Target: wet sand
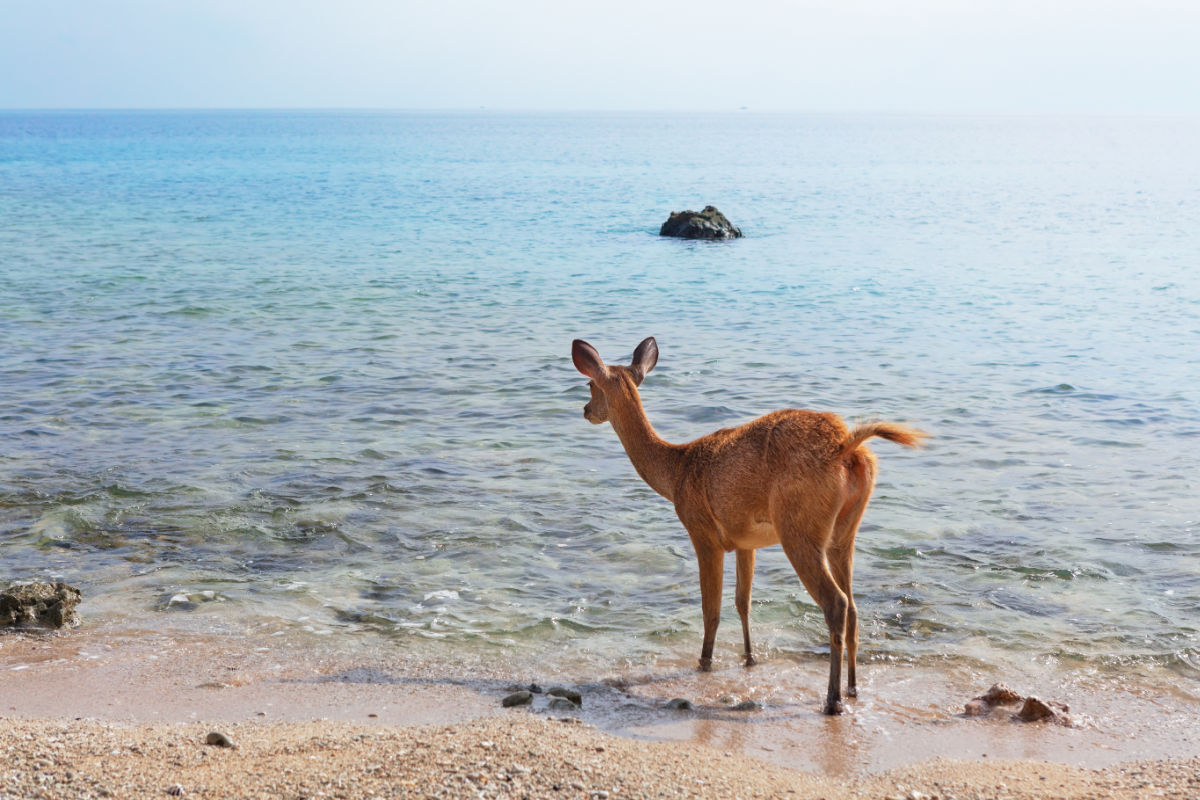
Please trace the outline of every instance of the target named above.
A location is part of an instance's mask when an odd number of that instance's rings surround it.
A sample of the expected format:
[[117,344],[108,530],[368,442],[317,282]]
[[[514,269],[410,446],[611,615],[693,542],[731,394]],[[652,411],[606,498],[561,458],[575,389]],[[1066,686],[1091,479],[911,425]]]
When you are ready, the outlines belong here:
[[[818,714],[821,664],[770,663],[748,670],[730,666],[705,675],[677,664],[625,675],[525,675],[547,687],[559,683],[582,689],[585,707],[576,713],[549,712],[542,694],[531,708],[502,709],[500,703],[517,676],[483,672],[476,666],[324,655],[296,643],[139,633],[76,632],[52,636],[0,635],[0,750],[11,764],[0,765],[0,795],[35,796],[54,782],[49,797],[132,796],[160,796],[174,784],[195,796],[398,796],[603,796],[814,796],[1058,797],[1140,796],[1200,797],[1200,703],[1184,689],[1174,693],[1116,681],[1090,693],[1072,682],[1030,688],[1071,703],[1077,727],[1012,722],[1006,710],[982,720],[961,715],[969,684],[981,693],[992,676],[875,665],[865,669],[861,697],[838,719]],[[241,745],[232,751],[203,744],[205,734],[214,729],[225,731]],[[686,697],[697,706],[690,712],[662,708],[671,697]],[[732,711],[734,700],[761,702],[760,711]]]

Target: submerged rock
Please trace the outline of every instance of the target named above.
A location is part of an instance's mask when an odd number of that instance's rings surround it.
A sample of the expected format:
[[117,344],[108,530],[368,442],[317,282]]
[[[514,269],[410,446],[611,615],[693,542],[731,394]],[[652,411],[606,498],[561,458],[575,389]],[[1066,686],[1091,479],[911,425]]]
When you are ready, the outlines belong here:
[[575,690],[565,688],[560,686],[556,686],[545,691],[548,696],[564,698],[578,706],[582,706],[582,697],[581,693]]
[[1022,697],[1019,693],[1002,683],[996,683],[986,693],[979,698],[991,705],[1004,705],[1017,703],[1021,701]]
[[746,699],[732,706],[730,710],[737,711],[755,711],[760,710],[763,708],[762,704],[752,700]]
[[1012,721],[1031,722],[1049,720],[1055,723],[1076,728],[1080,723],[1069,715],[1069,707],[1064,703],[1056,701],[1044,701],[1034,696],[1024,697],[1003,683],[995,684],[984,694],[966,703],[964,712],[968,716],[987,716],[997,707],[1019,703],[1023,703],[1019,711],[1009,716]]
[[1070,718],[1065,715],[1069,710],[1068,705],[1054,701],[1043,701],[1036,697],[1029,695],[1025,700],[1020,710],[1014,715],[1014,719],[1024,722],[1035,722],[1045,720],[1050,720],[1064,724],[1070,724]]
[[547,708],[552,711],[577,711],[581,709],[579,705],[564,697],[555,696],[551,698]]
[[522,690],[513,693],[502,699],[502,707],[513,707],[530,704],[532,701],[532,693],[527,690]]
[[694,706],[690,701],[682,698],[673,698],[666,703],[664,707],[668,709],[677,710],[693,710]]
[[966,703],[964,711],[967,716],[985,716],[998,706],[1015,704],[1022,701],[1023,696],[1003,683],[997,683],[981,696],[977,697]]
[[660,236],[665,236],[695,239],[722,239],[739,238],[743,235],[739,228],[731,223],[716,207],[709,205],[700,212],[691,211],[673,212],[660,228]]
[[80,623],[76,608],[81,599],[81,590],[62,582],[14,585],[0,595],[0,626],[11,625],[38,625],[58,628],[75,626]]
[[975,698],[965,703],[964,712],[966,716],[984,716],[990,713],[992,706],[984,701],[980,698]]
[[196,592],[174,594],[159,606],[166,611],[192,611],[200,604],[225,599],[212,590],[205,590]]

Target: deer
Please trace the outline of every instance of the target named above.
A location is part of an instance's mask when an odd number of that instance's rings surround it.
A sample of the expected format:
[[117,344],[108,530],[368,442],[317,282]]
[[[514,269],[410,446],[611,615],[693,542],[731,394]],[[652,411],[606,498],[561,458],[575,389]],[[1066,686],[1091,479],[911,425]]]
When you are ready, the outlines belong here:
[[735,604],[742,624],[745,666],[755,665],[749,629],[751,590],[757,549],[780,544],[805,589],[822,611],[829,631],[830,671],[823,713],[833,716],[844,712],[840,690],[843,650],[847,661],[847,697],[857,697],[858,614],[852,592],[852,575],[856,534],[875,483],[878,460],[864,442],[876,436],[910,448],[920,447],[927,433],[910,426],[887,422],[863,423],[850,428],[837,414],[795,409],[777,410],[737,427],[725,428],[681,445],[660,439],[645,414],[638,388],[658,362],[657,340],[649,336],[635,348],[630,366],[605,364],[595,347],[578,338],[572,342],[572,360],[577,370],[589,379],[590,396],[583,415],[592,424],[610,422],[638,475],[657,493],[671,502],[689,536],[697,559],[704,630],[699,669],[709,672],[720,615],[725,554],[736,552]]

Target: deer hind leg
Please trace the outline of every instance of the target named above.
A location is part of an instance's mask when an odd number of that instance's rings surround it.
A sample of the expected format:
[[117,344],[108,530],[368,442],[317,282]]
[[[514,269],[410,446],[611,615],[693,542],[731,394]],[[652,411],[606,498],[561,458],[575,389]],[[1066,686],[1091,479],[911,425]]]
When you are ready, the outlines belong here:
[[704,630],[704,635],[699,665],[702,671],[711,670],[712,656],[716,633],[719,624],[722,599],[723,570],[724,566],[724,552],[718,548],[696,546],[696,554],[698,560]]
[[784,550],[802,583],[823,612],[828,626],[830,639],[830,672],[824,713],[831,715],[843,712],[840,687],[841,671],[849,601],[834,578],[825,550],[831,532],[827,529],[810,532],[794,528],[789,534],[781,537]]
[[744,643],[744,662],[747,667],[752,666],[756,663],[752,653],[749,626],[749,616],[751,596],[751,589],[755,564],[755,549],[737,550],[737,577],[735,601],[738,612],[741,619]]
[[856,671],[856,659],[859,640],[858,633],[858,615],[852,592],[852,576],[854,552],[853,546],[854,534],[851,530],[848,548],[835,543],[830,549],[828,559],[832,575],[839,589],[844,593],[847,603],[844,640],[845,638],[847,670],[847,681],[846,696],[857,697]]
[[852,591],[852,579],[856,534],[869,500],[875,477],[875,458],[869,451],[860,451],[852,462],[850,472],[852,496],[843,507],[836,520],[829,555],[830,566],[835,580],[840,588],[846,595],[848,602],[846,627],[847,697],[857,697],[856,674],[856,660],[859,641],[857,610]]

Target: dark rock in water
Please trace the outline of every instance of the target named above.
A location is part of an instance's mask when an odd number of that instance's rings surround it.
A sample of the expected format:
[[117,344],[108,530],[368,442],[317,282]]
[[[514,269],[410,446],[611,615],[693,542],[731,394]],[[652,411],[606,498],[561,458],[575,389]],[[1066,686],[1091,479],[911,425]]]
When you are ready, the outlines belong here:
[[660,228],[660,236],[665,236],[695,239],[722,239],[739,238],[743,235],[739,228],[735,226],[714,206],[707,206],[700,212],[691,211],[673,212]]
[[223,733],[214,731],[209,733],[206,738],[206,744],[215,746],[231,748],[236,748],[237,746],[232,739]]
[[580,692],[562,687],[556,686],[547,690],[546,694],[550,696],[564,698],[579,706],[582,706],[582,696]]
[[502,699],[502,706],[507,707],[513,707],[532,703],[532,693],[527,690],[522,690],[513,693]]
[[12,586],[0,595],[0,626],[11,625],[40,625],[58,628],[75,626],[80,623],[75,609],[81,599],[81,593],[79,589],[61,582],[53,583],[35,583]]
[[666,703],[664,707],[668,709],[677,710],[694,710],[694,705],[689,701],[682,698],[673,698]]
[[542,694],[544,691],[542,687],[535,682],[530,684],[527,688],[531,693],[536,694]]
[[1031,696],[1026,698],[1022,707],[1014,717],[1023,722],[1035,722],[1049,719],[1069,725],[1069,718],[1063,717],[1069,710],[1068,705],[1052,701],[1048,702],[1043,701],[1036,697]]
[[755,711],[760,710],[763,708],[762,704],[752,700],[744,700],[732,706],[731,710],[736,711]]

